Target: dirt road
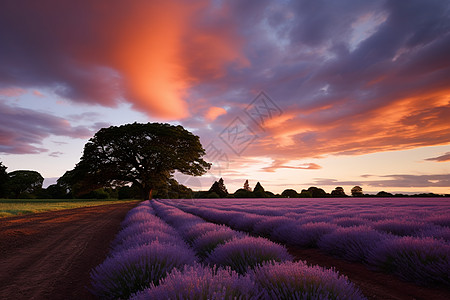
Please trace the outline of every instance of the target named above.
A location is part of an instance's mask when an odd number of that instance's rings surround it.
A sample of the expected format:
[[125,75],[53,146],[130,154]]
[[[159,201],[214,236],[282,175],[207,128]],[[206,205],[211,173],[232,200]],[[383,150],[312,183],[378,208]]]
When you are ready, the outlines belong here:
[[120,223],[131,208],[136,206],[137,202],[115,204],[48,212],[23,216],[0,219],[0,299],[93,299],[86,288],[89,284],[89,273],[91,269],[103,261],[106,256],[110,242],[118,231]]

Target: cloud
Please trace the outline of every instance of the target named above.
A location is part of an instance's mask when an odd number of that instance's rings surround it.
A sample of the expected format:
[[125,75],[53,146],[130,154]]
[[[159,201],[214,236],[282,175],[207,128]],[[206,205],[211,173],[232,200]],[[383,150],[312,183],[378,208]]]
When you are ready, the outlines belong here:
[[195,82],[222,77],[228,64],[247,65],[246,59],[240,53],[240,39],[231,20],[227,20],[227,15],[208,6],[208,1],[199,0],[187,2],[178,0],[164,1],[150,1],[116,2],[106,5],[89,1],[78,1],[61,4],[43,0],[40,4],[32,3],[26,7],[14,2],[3,4],[0,16],[0,87],[35,88],[51,88],[56,94],[72,101],[115,107],[121,101],[131,102],[134,108],[155,116],[170,119],[180,119],[188,116],[187,91]]
[[212,107],[210,108],[209,108],[206,114],[205,118],[209,121],[214,121],[218,117],[227,113],[227,112],[224,108],[220,107]]
[[274,172],[278,169],[284,168],[285,169],[307,170],[317,170],[323,168],[319,165],[314,163],[304,163],[296,166],[286,165],[284,164],[288,162],[289,161],[279,160],[275,160],[272,164],[271,166],[265,167],[261,170],[263,170],[267,172]]
[[[246,156],[269,156],[276,160],[293,160],[330,155],[356,155],[375,152],[401,150],[434,145],[447,145],[450,140],[450,125],[444,121],[450,113],[450,3],[441,0],[419,1],[372,1],[342,0],[330,2],[322,1],[293,1],[286,3],[263,1],[146,1],[137,1],[130,3],[116,2],[105,5],[90,1],[76,1],[63,4],[31,4],[24,8],[15,2],[5,3],[0,13],[0,55],[0,88],[46,88],[71,101],[110,106],[126,101],[132,103],[134,108],[162,118],[177,119],[207,140],[220,132],[237,116],[245,116],[243,110],[261,90],[267,91],[284,113],[258,133],[258,139],[244,151]],[[226,108],[227,113],[219,118],[211,111],[209,127],[205,130],[203,118],[211,107]]]
[[87,138],[93,135],[94,132],[83,126],[72,126],[67,120],[46,113],[38,112],[28,109],[15,106],[10,106],[0,102],[0,153],[19,154],[29,154],[47,152],[48,150],[40,146],[43,140],[51,135],[68,137],[73,138]]
[[448,152],[445,154],[437,157],[425,159],[428,161],[446,162],[450,161],[450,152]]

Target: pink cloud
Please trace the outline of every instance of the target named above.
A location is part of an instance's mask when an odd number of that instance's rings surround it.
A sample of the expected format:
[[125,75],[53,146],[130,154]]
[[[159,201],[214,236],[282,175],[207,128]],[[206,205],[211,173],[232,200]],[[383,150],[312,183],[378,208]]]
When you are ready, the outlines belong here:
[[209,121],[214,121],[218,117],[227,113],[227,112],[224,108],[220,107],[212,107],[210,108],[209,108],[205,116],[205,118]]

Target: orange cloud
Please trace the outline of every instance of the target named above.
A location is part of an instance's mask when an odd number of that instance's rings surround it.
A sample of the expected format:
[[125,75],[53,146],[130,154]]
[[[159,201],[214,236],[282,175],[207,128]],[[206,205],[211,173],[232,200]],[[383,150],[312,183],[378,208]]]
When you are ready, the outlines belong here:
[[221,115],[223,115],[227,113],[227,112],[224,108],[218,107],[211,107],[207,112],[205,118],[210,121],[214,121],[215,119]]

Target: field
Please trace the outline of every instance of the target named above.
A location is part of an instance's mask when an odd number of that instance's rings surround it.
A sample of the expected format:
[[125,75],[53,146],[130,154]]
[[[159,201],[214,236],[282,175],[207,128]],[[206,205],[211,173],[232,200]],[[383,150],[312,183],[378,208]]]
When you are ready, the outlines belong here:
[[[125,299],[368,299],[449,299],[450,275],[450,199],[350,199],[265,199],[169,200],[145,201],[129,212],[112,244],[108,258],[91,271],[92,292],[100,298]],[[308,257],[317,257],[316,261],[330,261],[346,270],[346,274],[340,274],[336,269],[312,264]],[[378,278],[387,283],[374,290]],[[353,270],[359,270],[357,276],[352,277]],[[361,280],[369,280],[375,279],[367,284]]]
[[123,200],[96,200],[74,199],[0,199],[0,218],[41,212],[57,210],[76,208],[81,207],[86,207],[109,204],[122,203],[125,201]]

